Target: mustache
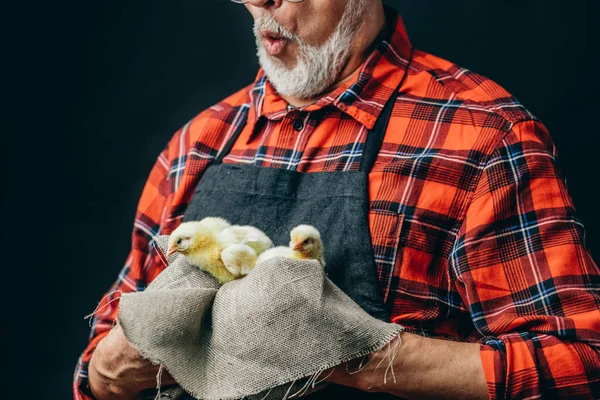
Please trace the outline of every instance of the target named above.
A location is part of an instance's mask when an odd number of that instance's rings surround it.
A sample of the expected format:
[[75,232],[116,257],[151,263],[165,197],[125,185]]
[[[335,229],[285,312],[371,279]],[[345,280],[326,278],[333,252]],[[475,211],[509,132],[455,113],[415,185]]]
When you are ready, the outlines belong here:
[[269,31],[274,33],[286,40],[298,42],[301,41],[299,37],[290,32],[278,22],[272,15],[268,14],[263,14],[255,19],[254,24],[254,33],[257,38],[261,37],[261,31]]

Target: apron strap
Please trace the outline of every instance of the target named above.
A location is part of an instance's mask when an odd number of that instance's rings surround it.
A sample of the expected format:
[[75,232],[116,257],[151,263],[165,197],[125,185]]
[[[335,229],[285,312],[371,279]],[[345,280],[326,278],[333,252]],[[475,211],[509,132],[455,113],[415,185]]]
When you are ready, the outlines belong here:
[[233,133],[231,137],[217,156],[212,165],[217,165],[222,164],[223,159],[229,154],[235,143],[245,127],[247,122],[249,111],[249,107],[245,110],[241,110],[241,118]]
[[369,173],[371,170],[376,160],[382,145],[390,118],[400,90],[408,74],[408,67],[412,60],[414,48],[411,48],[411,53],[408,60],[407,67],[401,80],[396,88],[384,106],[372,130],[368,132],[359,168],[360,171]]

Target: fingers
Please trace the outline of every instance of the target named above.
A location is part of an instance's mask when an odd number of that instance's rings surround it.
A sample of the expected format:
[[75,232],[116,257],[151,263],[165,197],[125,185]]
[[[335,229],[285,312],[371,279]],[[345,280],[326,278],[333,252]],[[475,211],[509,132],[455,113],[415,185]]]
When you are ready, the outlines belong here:
[[98,398],[107,398],[122,399],[147,388],[155,388],[158,381],[163,386],[171,385],[176,383],[170,374],[165,369],[158,366],[143,357],[127,340],[121,327],[117,324],[105,338],[100,341],[92,357],[89,374],[90,380],[90,385]]

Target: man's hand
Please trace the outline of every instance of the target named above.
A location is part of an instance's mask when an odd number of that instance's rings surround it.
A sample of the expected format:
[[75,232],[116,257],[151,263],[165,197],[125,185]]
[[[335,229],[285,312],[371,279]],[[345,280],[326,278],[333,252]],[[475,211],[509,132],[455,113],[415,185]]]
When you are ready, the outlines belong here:
[[489,398],[487,385],[480,357],[480,343],[465,343],[428,338],[402,331],[399,351],[395,354],[394,346],[398,343],[396,338],[387,346],[364,359],[356,359],[346,365],[339,365],[333,370],[324,371],[322,375],[330,382],[353,387],[364,391],[389,393],[402,398],[419,399],[461,399],[476,400]]
[[[131,400],[136,398],[137,393],[144,389],[156,387],[156,378],[159,367],[142,357],[140,353],[131,346],[127,341],[121,327],[117,325],[108,334],[105,338],[100,341],[91,358],[88,371],[90,388],[96,399],[101,400],[107,399],[116,400]],[[162,374],[161,384],[168,385],[176,383],[166,370]]]

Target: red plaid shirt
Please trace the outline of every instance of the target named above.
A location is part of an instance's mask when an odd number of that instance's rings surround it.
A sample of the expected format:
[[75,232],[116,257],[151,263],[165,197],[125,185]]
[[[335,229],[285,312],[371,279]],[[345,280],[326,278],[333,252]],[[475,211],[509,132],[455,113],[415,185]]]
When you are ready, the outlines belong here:
[[[481,343],[481,358],[491,398],[600,398],[600,272],[585,246],[584,233],[556,163],[556,150],[545,127],[506,91],[491,80],[417,49],[411,63],[407,61],[411,48],[402,20],[388,11],[393,30],[348,82],[312,105],[290,110],[260,70],[255,82],[195,117],[175,134],[154,165],[140,199],[133,231],[131,252],[111,291],[142,291],[164,268],[148,245],[155,235],[171,233],[179,224],[199,179],[237,126],[242,108],[249,108],[249,122],[225,162],[251,164],[267,168],[282,168],[304,172],[358,170],[366,135],[402,77],[407,74],[392,115],[381,151],[370,175],[370,228],[379,277],[386,301],[392,308],[392,320],[420,335]],[[86,399],[87,364],[96,346],[112,326],[117,313],[118,300],[97,312],[90,339],[75,372],[74,390],[76,399]],[[253,124],[262,119],[262,128],[252,134]],[[105,297],[104,305],[115,296]]]

